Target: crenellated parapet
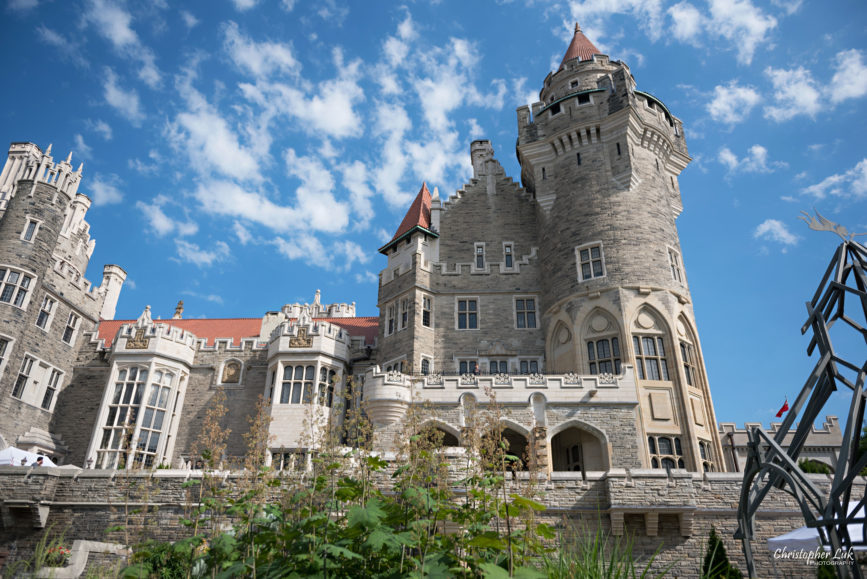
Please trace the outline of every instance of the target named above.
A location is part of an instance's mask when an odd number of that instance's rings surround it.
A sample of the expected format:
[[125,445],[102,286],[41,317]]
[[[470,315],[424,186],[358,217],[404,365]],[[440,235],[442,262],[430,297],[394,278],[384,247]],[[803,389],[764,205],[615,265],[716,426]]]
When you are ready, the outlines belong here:
[[199,341],[195,335],[180,328],[164,323],[154,322],[150,317],[150,306],[147,306],[144,312],[134,324],[122,324],[111,346],[110,355],[112,359],[133,356],[147,358],[157,357],[180,362],[188,367],[192,365]]
[[302,316],[302,312],[306,311],[306,315],[312,318],[328,317],[341,318],[356,317],[356,302],[348,303],[321,304],[321,291],[317,289],[315,295],[313,303],[297,303],[284,305],[281,310],[286,317],[291,318],[298,318]]
[[[9,199],[19,194],[21,186],[26,190],[26,194],[31,194],[39,182],[51,186],[67,196],[70,200],[75,198],[81,179],[83,163],[74,172],[71,163],[72,152],[63,162],[55,163],[51,154],[51,144],[44,153],[34,143],[14,143],[10,146],[9,155],[0,177],[0,212],[5,211]],[[26,181],[26,185],[21,185],[22,181]]]

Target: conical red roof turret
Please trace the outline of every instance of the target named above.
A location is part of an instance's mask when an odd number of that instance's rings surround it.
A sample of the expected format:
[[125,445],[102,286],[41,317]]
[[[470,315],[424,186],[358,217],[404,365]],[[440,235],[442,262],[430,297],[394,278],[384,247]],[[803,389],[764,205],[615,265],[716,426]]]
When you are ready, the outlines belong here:
[[431,229],[431,194],[425,182],[417,195],[392,239],[378,251],[385,253],[388,249],[398,241],[416,228],[421,228],[428,234],[437,235]]
[[578,23],[576,21],[574,36],[561,62],[560,69],[562,69],[567,61],[577,58],[582,61],[587,60],[591,60],[593,55],[601,53],[595,46],[583,33]]

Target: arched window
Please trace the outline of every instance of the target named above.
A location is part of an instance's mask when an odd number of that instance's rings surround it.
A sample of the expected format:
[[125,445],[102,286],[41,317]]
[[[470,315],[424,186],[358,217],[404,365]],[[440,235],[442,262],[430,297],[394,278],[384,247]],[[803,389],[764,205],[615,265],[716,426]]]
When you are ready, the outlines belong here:
[[661,435],[648,435],[648,449],[651,459],[650,461],[652,468],[685,468],[681,438]]
[[649,308],[645,307],[640,311],[633,324],[632,346],[637,375],[640,380],[671,381],[668,363],[669,354],[665,337],[666,331],[664,326],[659,320],[658,316]]

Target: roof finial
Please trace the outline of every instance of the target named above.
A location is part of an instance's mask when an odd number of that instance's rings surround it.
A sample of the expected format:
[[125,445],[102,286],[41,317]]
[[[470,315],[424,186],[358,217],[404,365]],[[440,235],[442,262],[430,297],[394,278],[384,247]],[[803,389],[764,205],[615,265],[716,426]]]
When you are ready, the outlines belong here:
[[65,162],[68,164],[71,164],[72,154],[73,154],[72,151],[70,151],[67,158]]
[[574,33],[575,32],[581,32],[581,28],[578,22],[576,20],[575,25]]

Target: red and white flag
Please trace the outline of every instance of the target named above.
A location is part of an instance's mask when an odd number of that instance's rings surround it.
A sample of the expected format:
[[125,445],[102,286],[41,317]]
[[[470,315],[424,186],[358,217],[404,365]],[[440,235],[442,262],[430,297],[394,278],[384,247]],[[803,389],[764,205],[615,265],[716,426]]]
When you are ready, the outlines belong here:
[[789,410],[789,406],[787,400],[788,399],[786,399],[783,406],[780,409],[777,413],[776,416],[778,418],[782,417],[785,412]]

